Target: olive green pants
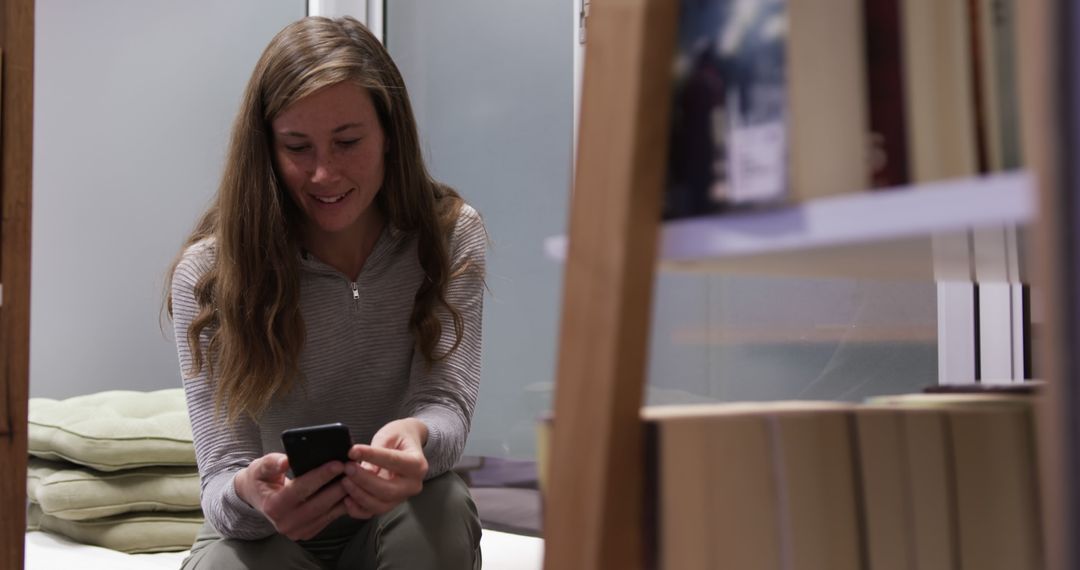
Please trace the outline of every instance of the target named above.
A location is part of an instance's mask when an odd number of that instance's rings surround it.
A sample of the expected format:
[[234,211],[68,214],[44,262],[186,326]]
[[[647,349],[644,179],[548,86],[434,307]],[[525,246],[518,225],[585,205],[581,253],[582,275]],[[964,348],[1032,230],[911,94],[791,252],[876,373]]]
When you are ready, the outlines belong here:
[[334,522],[316,537],[307,541],[293,541],[281,534],[258,540],[223,539],[208,523],[203,526],[189,556],[183,563],[182,570],[285,569],[389,570],[394,569],[422,570],[426,569],[477,570],[481,568],[480,536],[481,528],[476,508],[464,482],[453,472],[426,481],[422,492],[386,514],[367,521],[359,521],[346,517]]

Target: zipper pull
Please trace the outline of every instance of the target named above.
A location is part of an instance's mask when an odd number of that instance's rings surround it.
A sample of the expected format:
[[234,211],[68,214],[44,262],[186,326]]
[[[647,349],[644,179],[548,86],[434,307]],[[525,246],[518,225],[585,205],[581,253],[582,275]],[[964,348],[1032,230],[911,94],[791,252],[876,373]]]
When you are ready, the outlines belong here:
[[358,285],[356,282],[352,282],[351,285],[352,290],[352,294],[354,301],[359,301],[360,297],[359,291],[358,289]]

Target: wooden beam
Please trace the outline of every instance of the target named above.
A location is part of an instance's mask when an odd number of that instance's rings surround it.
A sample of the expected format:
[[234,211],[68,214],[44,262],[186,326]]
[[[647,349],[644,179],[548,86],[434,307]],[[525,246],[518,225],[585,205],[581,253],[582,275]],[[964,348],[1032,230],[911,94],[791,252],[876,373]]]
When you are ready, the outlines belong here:
[[652,290],[665,175],[673,59],[678,3],[667,0],[593,0],[589,17],[577,173],[571,211],[556,390],[550,490],[545,507],[546,569],[634,569],[642,566],[643,446],[640,413],[644,382]]
[[26,440],[24,432],[21,437],[0,436],[0,457],[11,458],[11,463],[6,465],[0,478],[0,500],[5,501],[0,509],[0,569],[9,570],[23,569],[24,560],[24,550],[26,527]]
[[1045,322],[1041,323],[1036,340],[1039,375],[1048,382],[1039,406],[1038,425],[1045,566],[1049,570],[1072,570],[1080,563],[1080,551],[1075,540],[1080,497],[1075,488],[1080,452],[1076,446],[1080,432],[1076,411],[1080,402],[1076,345],[1080,338],[1077,329],[1080,306],[1076,298],[1076,288],[1080,283],[1075,257],[1080,247],[1075,225],[1078,221],[1074,186],[1078,179],[1068,173],[1064,152],[1076,153],[1076,146],[1061,146],[1067,142],[1077,143],[1076,104],[1067,100],[1066,82],[1079,80],[1075,71],[1064,73],[1062,55],[1073,30],[1063,7],[1069,3],[1056,0],[1027,0],[1016,3],[1018,79],[1024,160],[1038,187],[1039,210],[1034,228],[1035,246],[1022,253],[1035,266],[1033,294],[1045,309]]
[[29,369],[31,215],[34,56],[34,0],[3,0],[0,4],[0,47],[2,51],[2,71],[0,105],[0,218],[0,281],[3,285],[3,297],[0,309],[0,362],[3,372],[3,388],[0,392],[0,429],[4,430],[0,440],[0,507],[6,511],[0,517],[0,568],[9,569],[22,568],[25,531],[28,373]]

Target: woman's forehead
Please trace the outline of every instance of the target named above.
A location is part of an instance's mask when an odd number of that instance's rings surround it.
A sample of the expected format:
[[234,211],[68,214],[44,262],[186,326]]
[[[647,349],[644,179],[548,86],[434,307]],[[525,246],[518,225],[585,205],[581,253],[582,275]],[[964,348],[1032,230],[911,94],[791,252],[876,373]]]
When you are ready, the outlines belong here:
[[275,133],[283,134],[289,132],[303,134],[313,134],[313,132],[336,132],[350,128],[363,128],[377,123],[377,117],[374,105],[370,95],[366,89],[352,83],[342,82],[320,89],[297,100],[285,108],[273,119],[272,123]]

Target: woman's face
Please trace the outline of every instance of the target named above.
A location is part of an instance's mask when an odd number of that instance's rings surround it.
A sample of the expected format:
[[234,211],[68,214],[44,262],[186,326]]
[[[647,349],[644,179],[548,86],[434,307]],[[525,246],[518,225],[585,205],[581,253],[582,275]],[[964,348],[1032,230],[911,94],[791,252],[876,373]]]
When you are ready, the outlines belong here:
[[272,122],[274,155],[278,174],[295,202],[307,217],[310,232],[332,235],[350,231],[358,231],[379,216],[372,203],[384,180],[385,137],[370,96],[366,90],[354,84],[345,82],[323,88],[293,103],[278,114]]

